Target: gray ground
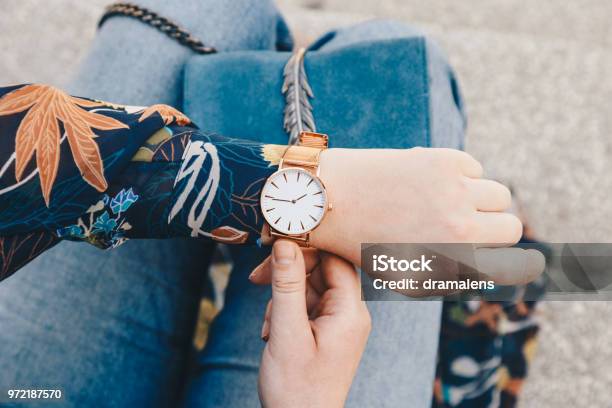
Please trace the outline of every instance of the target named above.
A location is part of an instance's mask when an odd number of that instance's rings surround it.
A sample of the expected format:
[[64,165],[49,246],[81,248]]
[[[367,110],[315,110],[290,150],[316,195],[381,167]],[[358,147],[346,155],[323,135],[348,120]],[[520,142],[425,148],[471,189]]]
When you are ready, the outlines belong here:
[[[468,150],[481,160],[491,175],[511,182],[524,201],[531,223],[541,238],[555,242],[612,242],[612,204],[607,203],[612,187],[612,139],[608,137],[612,124],[608,101],[612,100],[612,79],[607,79],[612,67],[612,57],[606,51],[612,44],[612,3],[604,0],[576,0],[569,2],[554,0],[523,1],[517,0],[428,0],[281,0],[281,5],[302,41],[315,36],[331,26],[348,24],[373,16],[398,18],[421,26],[442,44],[459,74],[467,101],[470,117]],[[612,386],[612,348],[609,341],[612,337],[612,304],[600,302],[548,302],[541,307],[542,339],[522,403],[523,407],[610,407],[608,394]],[[0,83],[43,82],[61,85],[75,68],[95,31],[95,22],[107,0],[57,0],[45,2],[30,0],[0,0]]]

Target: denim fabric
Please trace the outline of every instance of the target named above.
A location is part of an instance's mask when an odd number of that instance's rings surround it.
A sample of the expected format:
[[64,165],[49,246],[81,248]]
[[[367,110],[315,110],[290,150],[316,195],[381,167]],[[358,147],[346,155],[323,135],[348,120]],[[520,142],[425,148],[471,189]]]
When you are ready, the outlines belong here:
[[[268,290],[252,286],[245,277],[265,253],[247,248],[232,248],[235,264],[226,296],[226,306],[212,329],[208,346],[198,358],[195,373],[189,371],[193,326],[212,248],[193,241],[165,241],[130,242],[115,251],[103,252],[88,246],[71,243],[61,244],[0,285],[0,388],[63,388],[66,399],[63,406],[175,406],[183,397],[187,406],[258,406],[255,382],[261,344],[258,335]],[[390,302],[369,304],[374,320],[374,332],[350,396],[349,406],[427,406],[430,401],[439,322],[440,304],[433,302]],[[181,104],[182,66],[191,54],[171,40],[143,24],[124,18],[109,20],[97,38],[81,72],[70,88],[70,92],[133,104],[166,103]],[[166,2],[150,0],[139,3],[175,19],[209,44],[223,50],[250,49],[268,49],[288,43],[287,30],[270,2],[258,0],[223,1],[219,0]],[[463,127],[457,116],[454,99],[442,98],[438,103],[430,102],[432,144],[444,136],[442,121],[449,120],[454,130]],[[359,40],[373,31],[384,33],[390,23],[380,22],[339,32],[328,46],[345,34]],[[429,73],[445,72],[446,63],[429,62]],[[138,41],[140,45],[127,47],[121,40],[127,36]],[[448,77],[437,77],[448,95]],[[460,140],[451,139],[450,145],[458,148]]]

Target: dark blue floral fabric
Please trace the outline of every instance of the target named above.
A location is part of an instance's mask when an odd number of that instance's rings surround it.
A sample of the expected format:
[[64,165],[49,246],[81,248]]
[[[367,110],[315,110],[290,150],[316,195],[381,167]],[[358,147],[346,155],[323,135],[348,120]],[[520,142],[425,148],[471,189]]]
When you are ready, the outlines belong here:
[[[536,312],[537,302],[530,299],[540,299],[545,295],[546,283],[544,276],[525,286],[503,287],[504,294],[515,301],[495,301],[477,300],[444,302],[443,307],[432,408],[465,408],[496,407],[511,408],[517,406],[522,388],[526,379],[530,361],[535,353],[539,324]],[[552,250],[546,245],[523,236],[521,242],[536,246],[549,260]],[[531,300],[525,302],[525,297]]]
[[178,236],[209,239],[227,243],[255,243],[260,239],[263,223],[259,210],[259,192],[268,176],[274,172],[285,147],[229,138],[200,131],[184,114],[168,106],[133,107],[71,96],[52,86],[32,84],[0,88],[0,253],[0,279],[4,279],[32,259],[63,239],[85,241],[101,248],[116,247],[130,238],[160,238]]

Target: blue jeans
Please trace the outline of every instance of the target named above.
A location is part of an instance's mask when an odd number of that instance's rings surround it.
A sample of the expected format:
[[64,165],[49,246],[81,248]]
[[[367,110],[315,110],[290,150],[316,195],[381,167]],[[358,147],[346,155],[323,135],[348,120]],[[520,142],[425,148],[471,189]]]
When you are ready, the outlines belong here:
[[[234,265],[225,297],[225,306],[211,328],[206,349],[195,354],[191,345],[199,302],[207,285],[207,272],[214,246],[200,242],[177,239],[161,241],[133,241],[108,253],[83,244],[64,242],[0,285],[0,393],[9,388],[62,388],[65,396],[62,406],[122,407],[127,406],[259,406],[256,384],[259,359],[263,344],[258,338],[265,305],[270,295],[268,288],[255,287],[246,280],[249,273],[268,253],[250,247],[231,247]],[[439,302],[371,302],[369,306],[373,319],[373,332],[348,400],[348,406],[428,406],[431,400],[441,307]],[[125,18],[113,18],[102,28],[77,78],[68,88],[72,93],[136,105],[163,103],[181,106],[182,67],[190,52],[145,25]],[[204,41],[222,51],[242,49],[269,49],[290,43],[287,29],[272,2],[265,0],[184,0],[176,1],[146,0],[139,2],[180,23]],[[463,122],[454,113],[460,104],[452,75],[442,55],[430,44],[429,74],[431,81],[431,130],[433,145],[459,148],[462,144]],[[408,27],[394,22],[375,21],[339,31],[321,46],[340,47],[361,40],[420,35]],[[130,47],[120,40],[129,36]]]

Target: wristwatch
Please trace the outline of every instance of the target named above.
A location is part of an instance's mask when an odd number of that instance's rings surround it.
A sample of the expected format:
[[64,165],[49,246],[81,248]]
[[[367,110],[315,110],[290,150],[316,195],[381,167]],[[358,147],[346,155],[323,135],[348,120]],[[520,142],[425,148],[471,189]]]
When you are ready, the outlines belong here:
[[260,201],[261,208],[264,219],[269,224],[271,237],[291,239],[295,241],[301,246],[309,246],[309,237],[311,232],[320,225],[327,211],[333,208],[328,201],[327,192],[323,183],[319,177],[319,163],[320,153],[328,147],[328,136],[323,134],[308,132],[301,132],[297,145],[289,146],[280,161],[278,171],[271,175],[266,182],[262,190]]

